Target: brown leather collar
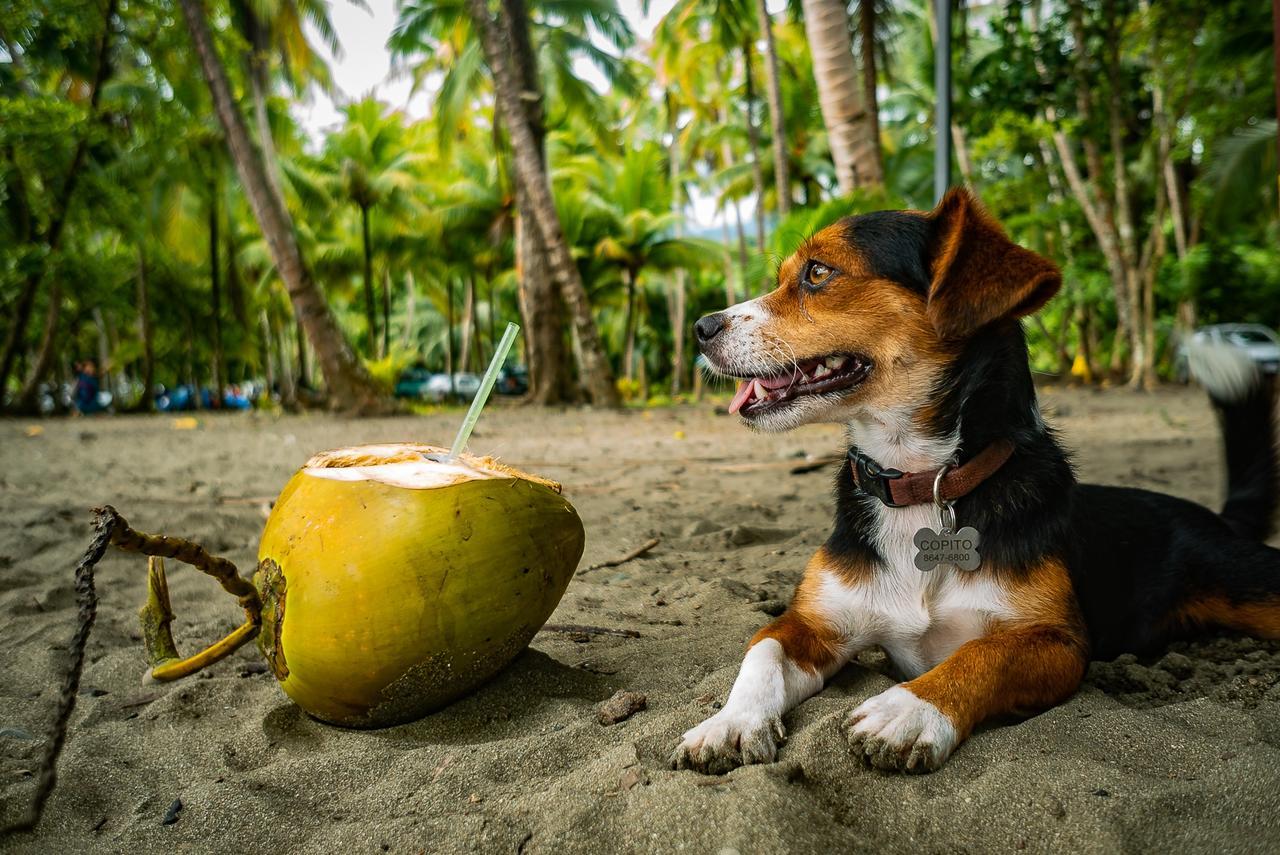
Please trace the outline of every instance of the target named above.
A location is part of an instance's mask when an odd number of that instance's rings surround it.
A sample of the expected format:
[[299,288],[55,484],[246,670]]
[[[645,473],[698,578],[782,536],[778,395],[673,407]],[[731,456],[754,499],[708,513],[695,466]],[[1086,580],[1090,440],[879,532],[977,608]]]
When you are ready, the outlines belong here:
[[[940,469],[922,472],[904,473],[898,470],[882,468],[872,459],[854,448],[848,450],[854,484],[861,491],[875,497],[890,508],[930,503],[934,501],[933,488]],[[999,469],[1012,455],[1015,446],[1010,440],[996,440],[963,465],[949,468],[943,476],[939,488],[940,497],[947,502],[954,501],[968,494]]]

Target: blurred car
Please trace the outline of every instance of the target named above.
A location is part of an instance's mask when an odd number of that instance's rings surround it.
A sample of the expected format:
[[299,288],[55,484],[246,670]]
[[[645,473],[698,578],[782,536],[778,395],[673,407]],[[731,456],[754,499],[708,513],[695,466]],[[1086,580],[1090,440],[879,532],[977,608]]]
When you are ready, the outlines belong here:
[[1222,344],[1241,349],[1265,373],[1274,375],[1280,372],[1280,336],[1270,328],[1260,324],[1229,323],[1200,327],[1190,338],[1189,342],[1185,341],[1179,346],[1175,360],[1174,373],[1178,382],[1186,383],[1189,379],[1188,360],[1188,343],[1205,344]]
[[526,394],[529,389],[529,378],[527,369],[521,366],[512,366],[501,369],[495,384],[494,391],[499,394],[516,396]]
[[473,373],[455,372],[451,383],[450,375],[444,373],[433,375],[426,387],[424,399],[434,402],[443,402],[452,399],[469,402],[474,399],[480,387],[481,377]]
[[424,367],[412,367],[404,370],[398,378],[394,388],[394,394],[396,398],[424,399],[430,382],[435,375]]

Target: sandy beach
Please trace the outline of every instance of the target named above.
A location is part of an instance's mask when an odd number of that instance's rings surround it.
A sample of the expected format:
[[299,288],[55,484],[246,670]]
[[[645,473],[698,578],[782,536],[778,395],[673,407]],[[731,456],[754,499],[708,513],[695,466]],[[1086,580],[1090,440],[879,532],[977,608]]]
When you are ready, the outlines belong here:
[[[833,467],[792,475],[793,466],[842,449],[840,429],[821,425],[785,435],[754,435],[708,404],[624,414],[492,407],[472,441],[472,449],[561,482],[587,527],[584,567],[620,556],[653,538],[661,540],[647,555],[618,566],[579,572],[551,621],[635,630],[640,637],[546,633],[480,691],[416,723],[377,731],[342,730],[312,720],[286,698],[252,646],[185,682],[147,685],[136,611],[145,596],[145,561],[113,552],[98,567],[99,613],[55,793],[35,834],[0,841],[14,852],[785,852],[1255,852],[1280,851],[1280,643],[1225,637],[1178,645],[1161,659],[1094,664],[1081,691],[1066,704],[1027,721],[982,729],[932,776],[891,776],[868,769],[851,756],[838,723],[857,702],[892,685],[877,654],[866,654],[786,719],[790,736],[777,762],[715,777],[668,770],[667,759],[680,734],[724,702],[748,637],[784,606],[808,556],[828,535]],[[312,452],[382,439],[448,443],[461,414],[358,421],[321,416],[201,415],[196,430],[178,430],[169,416],[0,423],[0,821],[15,818],[27,802],[75,616],[71,570],[90,537],[88,508],[110,502],[139,530],[190,536],[251,572],[269,501]],[[1153,488],[1217,506],[1223,484],[1214,416],[1198,392],[1174,388],[1147,395],[1048,388],[1041,395],[1046,416],[1061,428],[1084,480]],[[179,648],[190,652],[224,634],[239,618],[234,604],[211,580],[175,563],[169,573]],[[620,688],[647,694],[648,708],[611,727],[597,722],[596,706]]]

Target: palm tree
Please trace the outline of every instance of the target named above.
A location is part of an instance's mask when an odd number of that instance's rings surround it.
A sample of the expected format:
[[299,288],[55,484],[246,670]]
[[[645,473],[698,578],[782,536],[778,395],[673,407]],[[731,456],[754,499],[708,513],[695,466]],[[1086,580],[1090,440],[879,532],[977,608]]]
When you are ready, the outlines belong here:
[[232,93],[226,70],[217,52],[201,0],[179,0],[234,165],[269,247],[278,272],[285,284],[297,316],[318,356],[334,408],[353,412],[369,412],[386,408],[385,401],[362,362],[358,359],[345,339],[301,252],[292,217],[262,155],[251,140],[246,124]]
[[843,0],[803,0],[806,30],[813,58],[814,75],[818,86],[819,100],[840,192],[848,196],[855,188],[883,184],[883,176],[879,161],[879,140],[874,137],[868,104],[865,100],[863,84],[854,56],[847,7]]
[[[719,244],[676,236],[676,229],[683,219],[683,213],[670,210],[671,187],[663,167],[663,152],[656,143],[640,146],[626,146],[620,159],[578,158],[576,166],[585,173],[593,196],[602,206],[608,222],[594,249],[594,254],[618,270],[625,288],[623,374],[629,382],[635,375],[635,346],[638,323],[637,294],[643,273],[650,270],[682,271],[718,262],[723,255]],[[673,329],[673,336],[682,337],[685,330]]]
[[510,134],[517,177],[527,195],[551,270],[570,312],[582,357],[583,380],[594,404],[616,408],[620,400],[607,359],[600,341],[583,281],[566,243],[540,147],[532,129],[522,94],[524,90],[508,60],[507,47],[518,42],[512,26],[525,26],[525,20],[511,21],[505,9],[500,9],[496,19],[491,17],[485,0],[467,0],[467,10],[481,39],[486,59],[494,78],[498,106]]
[[757,13],[761,32],[764,36],[767,101],[771,125],[775,183],[777,198],[777,209],[779,217],[785,217],[791,210],[791,189],[781,86],[779,77],[778,56],[772,21],[767,8],[767,0],[756,0]]
[[[623,61],[594,42],[591,33],[602,35],[615,50],[624,50],[634,42],[634,35],[612,0],[541,0],[533,4],[532,15],[522,0],[505,0],[505,17],[516,25],[507,48],[523,96],[538,92],[539,98],[521,97],[538,157],[545,172],[545,136],[548,119],[543,91],[564,109],[550,120],[563,122],[566,116],[584,120],[602,142],[609,134],[599,117],[607,113],[603,97],[578,75],[575,63],[586,60],[620,93],[635,92],[636,81]],[[485,85],[484,52],[463,0],[403,0],[389,46],[400,61],[414,62],[410,69],[416,83],[441,73],[434,117],[442,151],[448,151]],[[518,218],[515,223],[520,302],[530,374],[529,401],[546,404],[561,402],[572,395],[566,379],[568,352],[565,343],[565,301],[553,280],[528,191],[514,169]],[[496,153],[505,158],[505,147],[498,142],[502,110],[496,108],[493,129]]]
[[[341,46],[328,15],[328,3],[323,0],[231,0],[232,23],[247,45],[244,61],[252,99],[259,146],[267,163],[269,176],[275,181],[277,157],[268,108],[268,100],[272,86],[272,59],[278,58],[280,77],[294,94],[301,95],[313,84],[328,92],[332,87],[329,67],[310,44],[308,29],[317,34],[334,57],[342,58]],[[363,0],[349,0],[357,5],[366,8]]]
[[327,138],[323,156],[334,195],[353,204],[359,212],[363,271],[364,308],[370,347],[380,359],[390,351],[390,302],[386,279],[383,284],[381,337],[377,325],[373,280],[373,248],[370,236],[370,218],[375,208],[400,204],[404,196],[418,184],[418,178],[413,171],[415,156],[407,147],[402,114],[385,111],[383,105],[371,97],[342,108],[347,124]]

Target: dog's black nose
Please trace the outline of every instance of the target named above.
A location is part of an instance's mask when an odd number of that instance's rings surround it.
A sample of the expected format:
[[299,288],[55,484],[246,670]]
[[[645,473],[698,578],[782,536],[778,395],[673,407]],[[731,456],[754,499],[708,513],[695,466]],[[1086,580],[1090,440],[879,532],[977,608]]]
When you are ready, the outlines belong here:
[[725,327],[723,313],[715,313],[701,317],[695,324],[695,333],[699,343],[706,344],[716,337]]

